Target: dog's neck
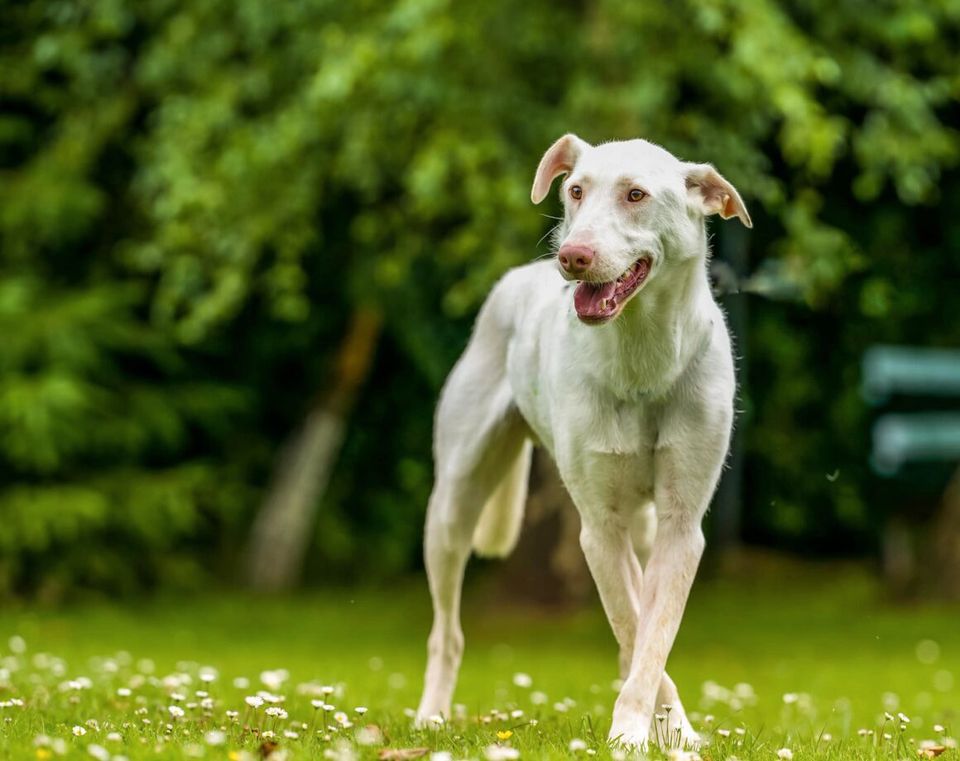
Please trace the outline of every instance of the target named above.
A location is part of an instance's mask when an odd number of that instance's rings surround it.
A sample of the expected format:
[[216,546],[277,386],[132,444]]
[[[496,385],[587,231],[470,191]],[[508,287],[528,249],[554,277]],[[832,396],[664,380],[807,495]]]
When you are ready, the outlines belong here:
[[581,348],[590,355],[594,370],[591,374],[596,382],[622,399],[662,395],[672,387],[685,369],[707,347],[718,312],[711,292],[707,271],[708,250],[704,234],[701,252],[671,263],[669,273],[661,272],[627,304],[622,314],[611,323],[598,328],[585,326],[576,331]]

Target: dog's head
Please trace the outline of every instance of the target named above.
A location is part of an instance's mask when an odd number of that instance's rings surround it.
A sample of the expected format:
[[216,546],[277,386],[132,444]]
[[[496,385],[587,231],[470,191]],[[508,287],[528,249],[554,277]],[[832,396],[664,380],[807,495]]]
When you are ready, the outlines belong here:
[[544,155],[538,167],[531,194],[534,204],[544,200],[556,176],[567,175],[560,186],[565,212],[559,232],[558,264],[565,279],[580,281],[574,296],[575,309],[581,321],[595,325],[616,318],[630,299],[654,278],[665,277],[681,260],[703,255],[703,218],[718,213],[725,219],[737,216],[745,226],[752,227],[751,219],[736,189],[710,165],[683,162],[661,147],[640,139],[592,146],[571,133],[555,142]]

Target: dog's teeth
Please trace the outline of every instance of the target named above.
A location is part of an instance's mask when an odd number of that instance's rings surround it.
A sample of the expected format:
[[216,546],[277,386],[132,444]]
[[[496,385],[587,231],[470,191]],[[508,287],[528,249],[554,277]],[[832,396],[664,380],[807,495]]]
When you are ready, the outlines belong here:
[[601,311],[606,310],[608,300],[606,299],[601,299],[600,306]]

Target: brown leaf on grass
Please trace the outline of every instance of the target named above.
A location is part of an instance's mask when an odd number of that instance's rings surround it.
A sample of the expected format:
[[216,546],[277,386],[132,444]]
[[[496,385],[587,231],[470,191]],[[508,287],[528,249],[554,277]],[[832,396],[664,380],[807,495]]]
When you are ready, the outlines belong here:
[[377,757],[383,761],[404,761],[407,759],[413,759],[421,757],[425,755],[429,752],[429,748],[425,747],[420,747],[416,748],[385,748],[380,750]]
[[362,745],[385,745],[387,741],[384,733],[378,725],[370,723],[364,726],[357,733],[357,740]]
[[258,751],[261,757],[266,759],[279,747],[278,743],[268,740],[266,740],[260,744]]
[[928,745],[917,750],[917,752],[919,757],[923,759],[930,759],[938,756],[945,752],[947,746],[941,745]]

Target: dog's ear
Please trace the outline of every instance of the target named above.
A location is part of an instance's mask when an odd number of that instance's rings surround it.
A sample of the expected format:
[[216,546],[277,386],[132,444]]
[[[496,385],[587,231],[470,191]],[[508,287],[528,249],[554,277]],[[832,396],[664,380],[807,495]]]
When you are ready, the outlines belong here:
[[707,215],[719,213],[724,220],[736,216],[748,228],[752,228],[752,220],[737,190],[710,164],[688,164],[685,180],[689,198]]
[[590,147],[587,143],[572,133],[568,133],[559,139],[549,148],[540,161],[531,191],[531,199],[534,204],[539,204],[548,194],[553,181],[556,177],[570,172],[583,150]]

